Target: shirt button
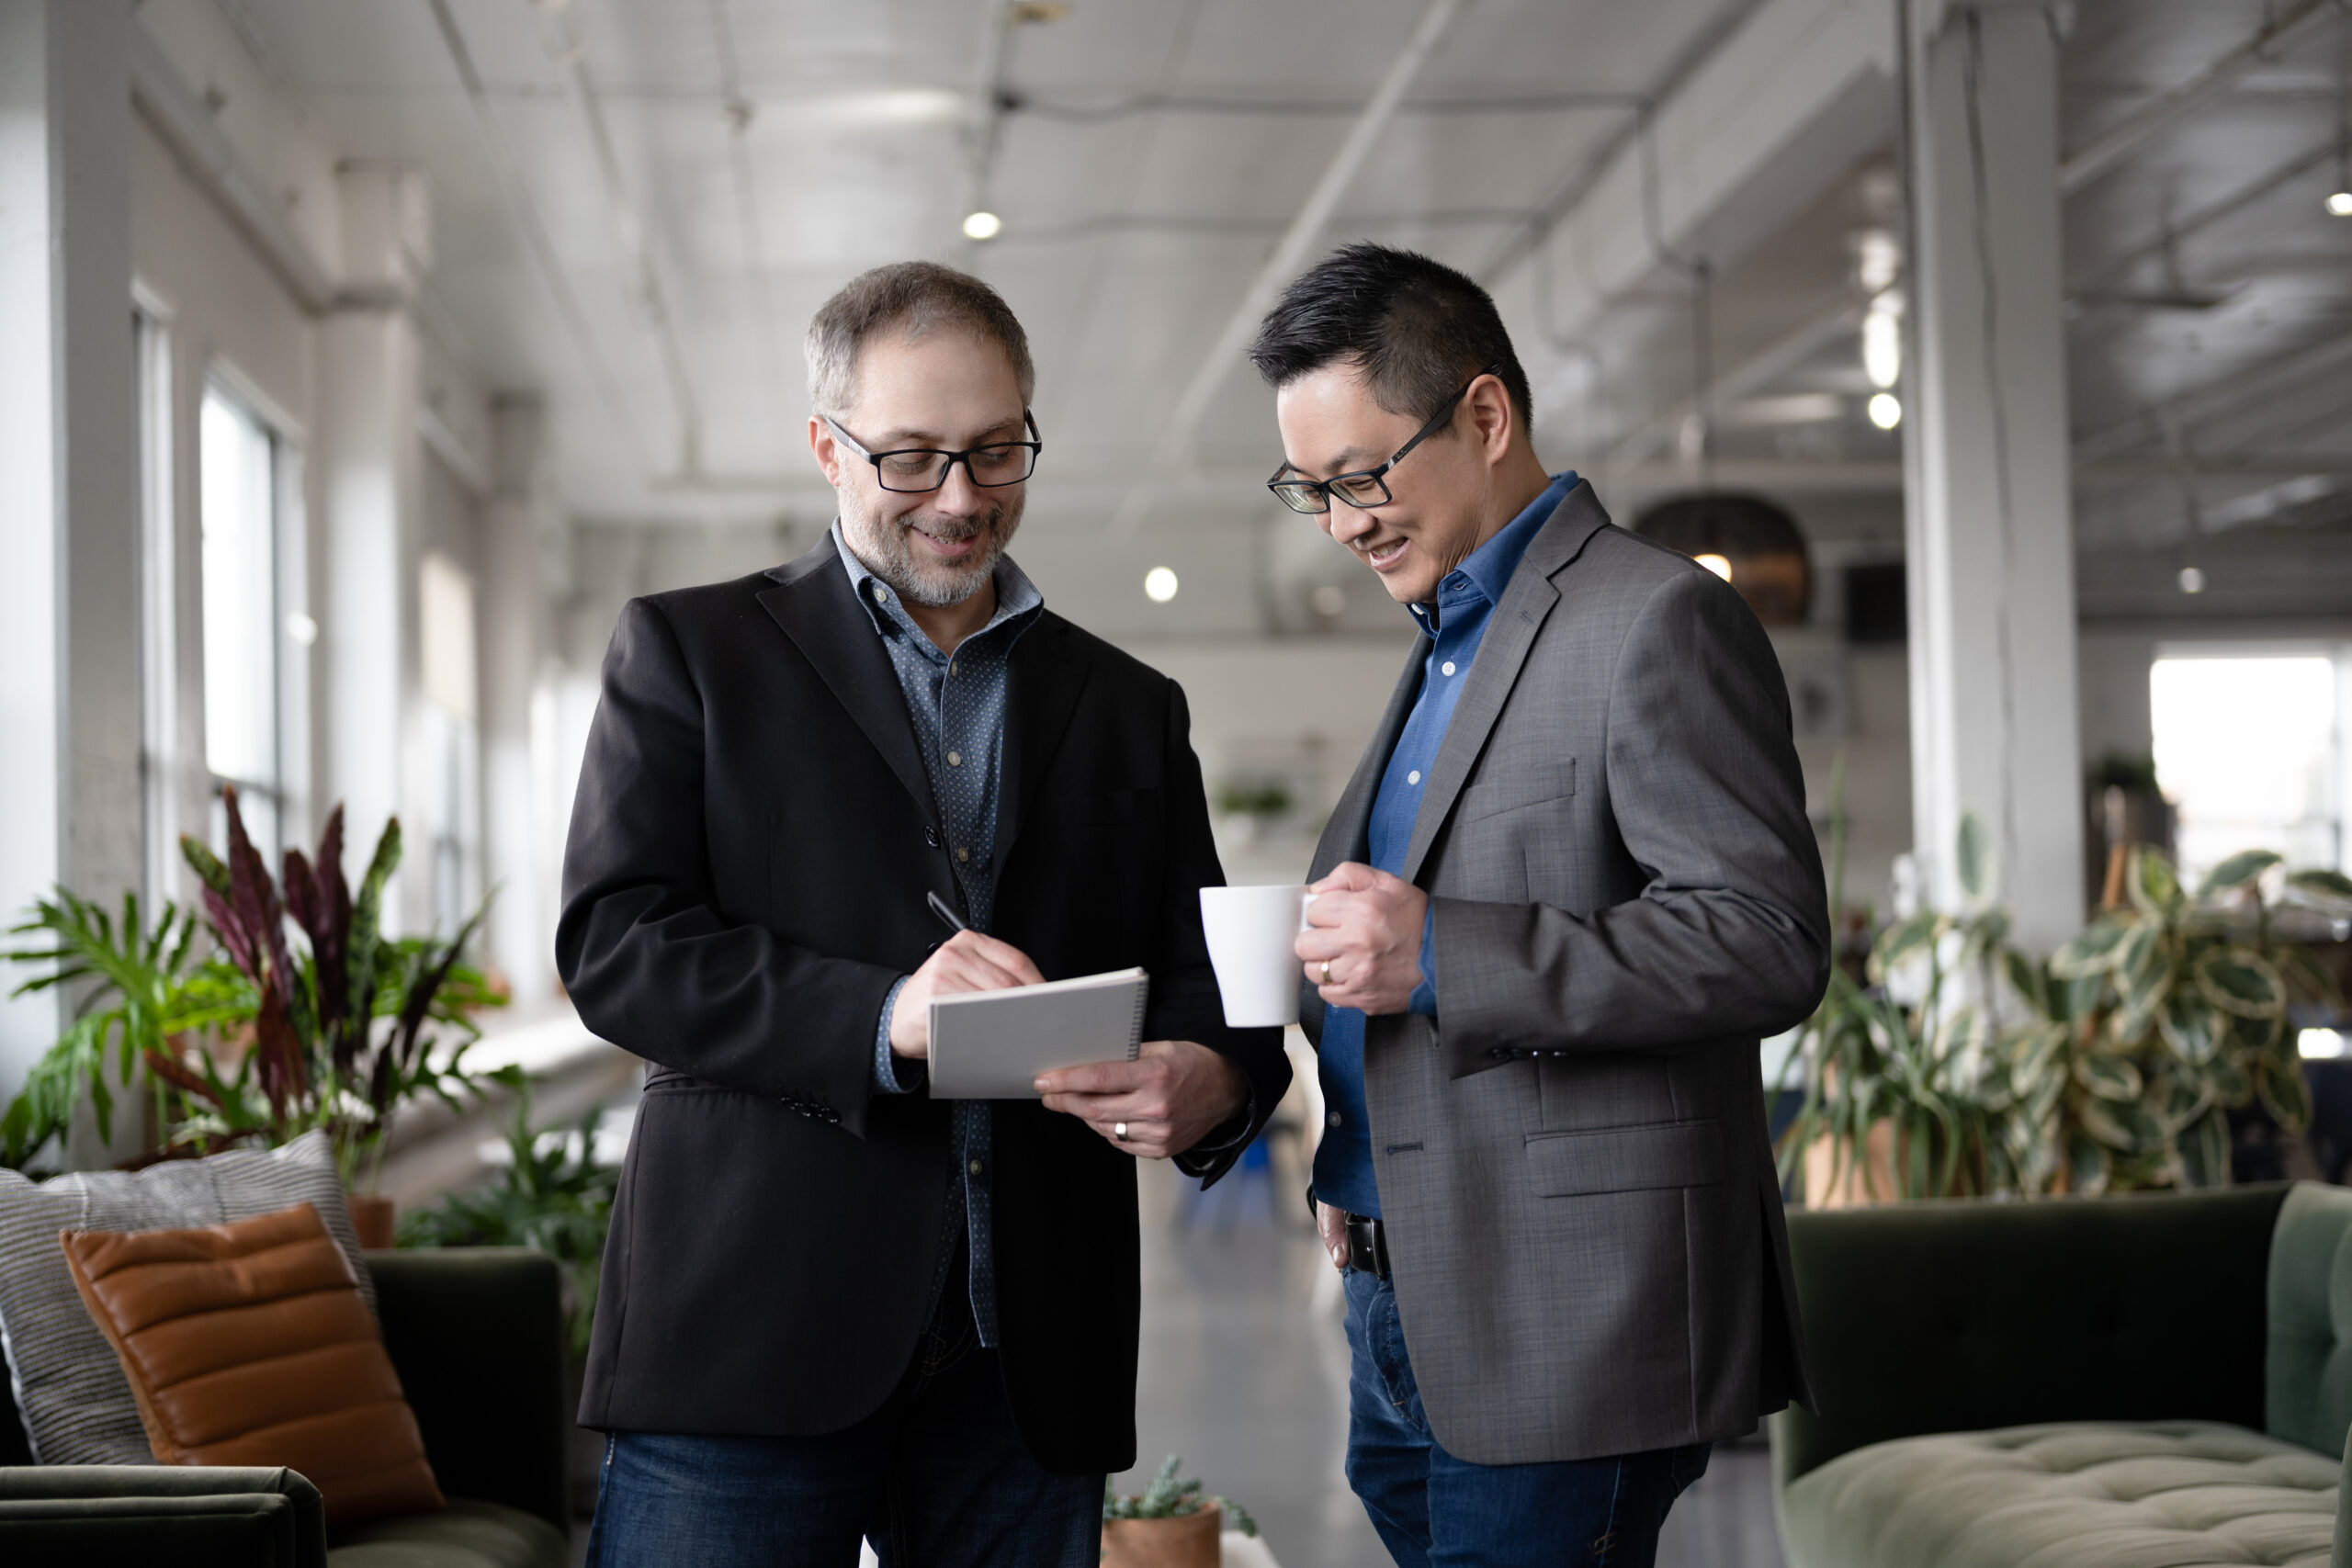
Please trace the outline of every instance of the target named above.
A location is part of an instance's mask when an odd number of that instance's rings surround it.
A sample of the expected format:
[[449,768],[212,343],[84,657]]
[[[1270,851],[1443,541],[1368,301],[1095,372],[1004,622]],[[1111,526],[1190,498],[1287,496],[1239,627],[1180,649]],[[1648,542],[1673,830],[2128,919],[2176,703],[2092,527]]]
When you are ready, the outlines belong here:
[[975,1158],[968,1163],[967,1169],[970,1175],[977,1177],[982,1175],[984,1171],[984,1166],[981,1160]]
[[1446,661],[1441,666],[1442,675],[1450,677],[1456,673],[1456,664],[1453,661]]
[[959,863],[968,863],[970,856],[969,849],[966,847],[958,847],[956,851],[956,854]]
[[872,586],[872,595],[876,604],[887,604],[888,600],[888,592],[887,589],[877,582]]
[[1421,774],[1419,771],[1416,770],[1408,773],[1408,784],[1418,785],[1421,780]]
[[951,750],[946,754],[946,759],[951,766],[959,766],[962,760],[958,751]]
[[1330,1127],[1337,1128],[1342,1125],[1342,1115],[1340,1111],[1334,1110],[1328,1113],[1328,1122]]

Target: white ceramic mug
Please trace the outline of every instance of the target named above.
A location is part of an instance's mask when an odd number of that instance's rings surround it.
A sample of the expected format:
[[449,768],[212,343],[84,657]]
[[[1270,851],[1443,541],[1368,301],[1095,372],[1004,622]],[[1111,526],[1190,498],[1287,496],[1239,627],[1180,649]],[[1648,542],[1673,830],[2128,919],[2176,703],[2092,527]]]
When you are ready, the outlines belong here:
[[1296,934],[1306,928],[1306,910],[1315,896],[1302,886],[1203,886],[1200,897],[1206,942],[1218,982],[1226,1023],[1235,1028],[1286,1025],[1297,1021],[1302,969],[1294,946]]

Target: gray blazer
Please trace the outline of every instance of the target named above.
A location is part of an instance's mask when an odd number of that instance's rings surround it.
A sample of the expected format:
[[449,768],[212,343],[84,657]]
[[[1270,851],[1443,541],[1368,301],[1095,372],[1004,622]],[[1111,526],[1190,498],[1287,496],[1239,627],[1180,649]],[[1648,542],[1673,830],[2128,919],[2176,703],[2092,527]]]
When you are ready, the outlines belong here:
[[[1375,1171],[1406,1343],[1433,1435],[1455,1457],[1487,1464],[1568,1461],[1736,1437],[1792,1399],[1811,1404],[1760,1080],[1758,1041],[1805,1018],[1824,993],[1830,947],[1825,887],[1775,652],[1738,594],[1689,558],[1611,525],[1588,483],[1577,486],[1535,536],[1494,612],[1433,766],[1402,872],[1433,898],[1438,1013],[1369,1019],[1364,1074]],[[1311,875],[1367,855],[1367,824],[1381,773],[1419,691],[1420,643],[1317,847]],[[1324,1009],[1307,986],[1301,1021],[1318,1043]]]

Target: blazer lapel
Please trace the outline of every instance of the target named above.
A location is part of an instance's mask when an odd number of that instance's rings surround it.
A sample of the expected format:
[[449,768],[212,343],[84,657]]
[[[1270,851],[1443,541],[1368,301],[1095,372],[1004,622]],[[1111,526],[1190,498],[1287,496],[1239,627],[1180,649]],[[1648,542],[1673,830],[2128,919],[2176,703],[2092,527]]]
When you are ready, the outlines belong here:
[[[1368,822],[1381,777],[1419,691],[1423,664],[1430,639],[1418,636],[1383,716],[1352,776],[1328,819],[1312,859],[1306,880],[1316,882],[1344,860],[1369,861]],[[1302,980],[1300,997],[1302,1028],[1318,1050],[1325,1007],[1316,987]]]
[[800,558],[770,573],[778,584],[757,593],[758,601],[811,665],[936,829],[940,821],[903,694],[869,617],[855,601],[851,582],[830,536]]
[[1562,501],[1532,542],[1493,612],[1431,768],[1401,873],[1406,882],[1417,881],[1430,847],[1483,749],[1541,628],[1560,595],[1549,579],[1573,560],[1591,535],[1609,522],[1586,482],[1579,482]]
[[1349,783],[1329,818],[1311,863],[1308,881],[1318,880],[1342,861],[1369,859],[1368,831],[1370,816],[1383,773],[1419,692],[1423,663],[1430,641],[1425,637],[1417,637],[1383,716]]
[[1092,662],[1063,621],[1047,612],[1015,642],[1009,660],[1007,720],[1000,777],[996,862],[1001,867],[1029,815],[1028,807],[1069,727]]

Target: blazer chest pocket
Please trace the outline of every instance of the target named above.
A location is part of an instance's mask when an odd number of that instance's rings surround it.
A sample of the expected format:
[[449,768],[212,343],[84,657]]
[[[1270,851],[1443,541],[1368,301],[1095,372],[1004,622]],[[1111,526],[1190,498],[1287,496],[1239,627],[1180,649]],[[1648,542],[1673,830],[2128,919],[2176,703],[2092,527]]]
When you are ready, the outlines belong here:
[[1524,1144],[1531,1180],[1539,1197],[1565,1197],[1610,1192],[1713,1185],[1723,1179],[1724,1151],[1720,1122],[1708,1119],[1577,1132],[1530,1134]]
[[1460,813],[1461,820],[1473,820],[1566,799],[1577,794],[1576,759],[1571,757],[1558,762],[1516,771],[1508,780],[1481,781],[1464,793]]

